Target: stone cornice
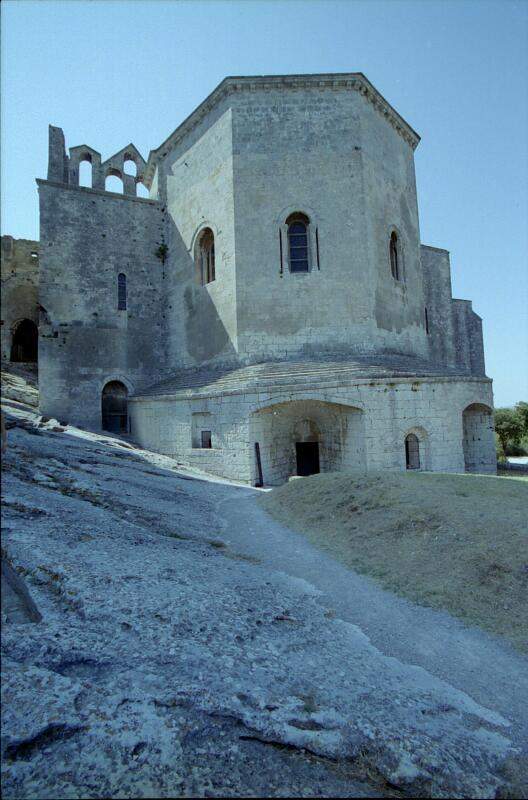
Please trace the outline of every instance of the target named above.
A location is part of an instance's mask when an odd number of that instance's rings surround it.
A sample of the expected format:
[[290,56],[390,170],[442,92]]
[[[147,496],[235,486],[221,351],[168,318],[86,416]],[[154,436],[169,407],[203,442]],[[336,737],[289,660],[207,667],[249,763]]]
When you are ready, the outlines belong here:
[[160,146],[150,152],[144,176],[145,184],[150,188],[156,165],[161,157],[199,124],[222,99],[231,94],[247,91],[269,91],[278,89],[300,90],[309,88],[319,90],[333,90],[348,89],[357,91],[369,101],[408,144],[414,150],[420,141],[420,137],[375,88],[362,73],[332,73],[326,74],[287,75],[244,77],[226,77],[216,88],[175,130]]

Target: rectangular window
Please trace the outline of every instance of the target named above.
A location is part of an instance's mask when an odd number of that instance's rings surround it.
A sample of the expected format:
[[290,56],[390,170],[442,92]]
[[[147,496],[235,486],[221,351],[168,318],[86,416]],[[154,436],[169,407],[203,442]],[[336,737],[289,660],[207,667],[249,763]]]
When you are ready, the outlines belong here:
[[211,433],[212,432],[206,430],[201,432],[201,447],[205,449],[210,448],[212,448]]

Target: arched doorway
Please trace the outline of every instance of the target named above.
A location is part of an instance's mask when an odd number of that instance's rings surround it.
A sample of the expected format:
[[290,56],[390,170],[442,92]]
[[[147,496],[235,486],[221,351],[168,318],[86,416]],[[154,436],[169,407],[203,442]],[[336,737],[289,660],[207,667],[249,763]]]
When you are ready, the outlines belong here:
[[421,468],[420,459],[420,446],[418,437],[413,433],[409,433],[405,438],[405,440],[406,470],[418,470]]
[[471,472],[496,473],[496,453],[492,409],[486,405],[475,403],[465,408],[463,412],[463,448],[465,472]]
[[38,359],[38,329],[36,324],[32,321],[28,319],[24,319],[15,324],[13,329],[12,336],[11,352],[10,357],[11,362],[37,363]]
[[[292,400],[263,407],[253,412],[250,419],[250,438],[253,460],[252,479],[260,482],[260,471],[264,485],[280,485],[293,475],[305,475],[343,470],[366,469],[364,423],[361,409],[336,403],[309,398],[302,400]],[[255,456],[257,443],[259,456]]]
[[107,431],[117,433],[128,433],[128,414],[127,405],[128,391],[126,386],[121,381],[110,381],[104,387],[102,393],[102,428]]

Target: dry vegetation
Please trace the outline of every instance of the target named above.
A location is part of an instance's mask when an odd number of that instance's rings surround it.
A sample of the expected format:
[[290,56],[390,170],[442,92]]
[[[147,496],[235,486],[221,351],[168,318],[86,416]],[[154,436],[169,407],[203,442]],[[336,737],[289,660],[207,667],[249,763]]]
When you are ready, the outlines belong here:
[[386,588],[424,605],[444,609],[464,620],[506,637],[520,650],[528,651],[528,482],[515,478],[507,479],[490,476],[409,473],[360,474],[354,473],[333,473],[295,480],[263,496],[260,501],[265,509],[281,522],[305,534],[311,542],[352,568],[376,579]]

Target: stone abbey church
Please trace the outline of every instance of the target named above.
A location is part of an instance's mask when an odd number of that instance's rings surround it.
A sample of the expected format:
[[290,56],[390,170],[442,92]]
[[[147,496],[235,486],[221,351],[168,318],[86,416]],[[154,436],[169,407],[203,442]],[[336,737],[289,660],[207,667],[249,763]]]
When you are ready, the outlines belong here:
[[[38,355],[41,413],[72,424],[126,434],[143,447],[176,457],[182,463],[254,485],[272,485],[317,471],[418,469],[451,472],[494,472],[496,463],[492,418],[492,386],[485,374],[481,322],[468,300],[452,299],[448,251],[421,244],[413,154],[420,137],[361,73],[227,78],[145,161],[132,143],[103,162],[100,152],[85,144],[66,149],[62,129],[50,126],[48,178],[37,180],[40,200],[40,242],[3,238],[5,295],[2,334],[3,358],[19,361],[35,360]],[[80,168],[91,167],[91,185],[79,185]],[[108,191],[107,178],[121,179],[121,192]],[[138,197],[138,186],[148,190],[148,197]]]

